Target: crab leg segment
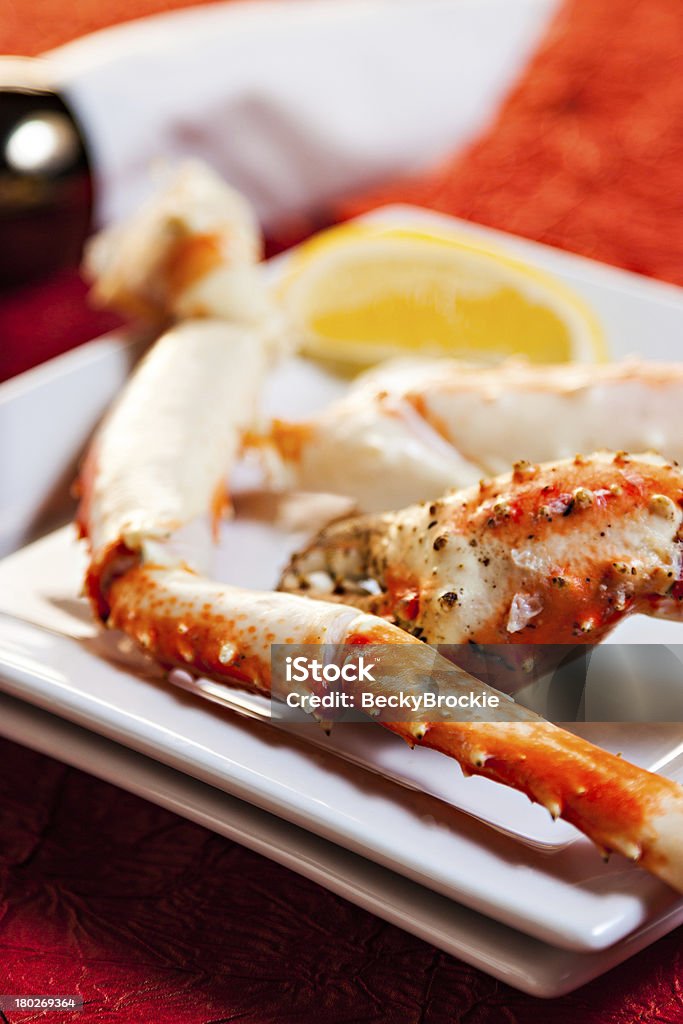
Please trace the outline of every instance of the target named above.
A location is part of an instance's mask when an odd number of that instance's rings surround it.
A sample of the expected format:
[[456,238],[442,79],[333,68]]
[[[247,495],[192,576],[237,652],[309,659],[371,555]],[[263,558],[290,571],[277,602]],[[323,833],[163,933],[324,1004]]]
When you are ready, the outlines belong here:
[[[515,704],[501,714],[519,721],[483,722],[381,722],[410,744],[431,747],[456,760],[467,774],[478,774],[515,788],[547,807],[551,814],[573,823],[606,851],[618,851],[683,890],[683,858],[680,851],[683,832],[683,790],[675,783],[634,766],[541,719]],[[404,632],[378,619],[345,606],[282,594],[252,592],[209,581],[186,571],[146,567],[134,568],[112,584],[110,625],[121,628],[161,664],[183,668],[268,693],[270,689],[270,647],[271,643],[413,644],[418,656],[427,649]],[[471,687],[489,690],[473,679]]]
[[332,592],[336,598],[385,616],[428,643],[459,644],[568,644],[597,642],[625,615],[637,611],[683,618],[681,575],[681,525],[683,518],[683,472],[656,455],[601,454],[542,465],[518,464],[513,473],[399,512],[352,518],[326,528],[308,548],[293,558],[282,579],[282,589],[316,596]]
[[269,442],[290,485],[313,490],[325,490],[354,497],[363,511],[381,511],[436,497],[449,488],[469,486],[483,476],[506,472],[520,457],[532,462],[555,460],[603,447],[615,450],[655,450],[683,462],[683,442],[677,425],[683,397],[683,364],[660,364],[631,361],[597,366],[581,364],[538,366],[511,361],[489,368],[446,359],[435,361],[402,360],[386,364],[360,377],[347,395],[311,420],[303,423],[273,422]]
[[163,335],[145,357],[98,432],[86,458],[80,480],[82,500],[79,512],[80,531],[88,538],[91,552],[88,589],[103,615],[105,609],[108,578],[141,558],[175,564],[180,557],[168,543],[175,531],[211,510],[217,515],[226,501],[225,476],[237,453],[243,431],[254,422],[259,394],[268,359],[268,348],[260,328],[214,320],[187,321]]
[[93,283],[92,298],[96,303],[156,323],[170,319],[210,316],[250,322],[262,321],[271,311],[257,263],[261,257],[262,245],[259,228],[253,212],[246,200],[203,164],[189,161],[167,180],[166,186],[129,219],[99,233],[88,246],[84,267],[86,277]]
[[[571,822],[607,852],[616,851],[633,860],[677,889],[683,892],[683,789],[676,783],[638,768],[545,721],[497,723],[436,723],[427,729],[421,743],[458,760],[465,771],[483,776],[526,793],[531,799],[544,805],[552,815]],[[409,732],[403,724],[393,729],[410,742]]]

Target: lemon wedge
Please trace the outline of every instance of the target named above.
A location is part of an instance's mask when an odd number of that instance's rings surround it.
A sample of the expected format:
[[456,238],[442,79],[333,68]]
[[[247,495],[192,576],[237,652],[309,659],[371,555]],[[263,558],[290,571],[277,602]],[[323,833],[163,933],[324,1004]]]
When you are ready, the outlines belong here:
[[512,355],[521,355],[534,362],[594,361],[606,358],[606,349],[598,321],[582,300],[553,277],[489,247],[481,247],[455,234],[358,223],[340,226],[321,233],[297,249],[277,290],[305,353],[361,366],[398,354],[450,355],[468,359],[493,360]]

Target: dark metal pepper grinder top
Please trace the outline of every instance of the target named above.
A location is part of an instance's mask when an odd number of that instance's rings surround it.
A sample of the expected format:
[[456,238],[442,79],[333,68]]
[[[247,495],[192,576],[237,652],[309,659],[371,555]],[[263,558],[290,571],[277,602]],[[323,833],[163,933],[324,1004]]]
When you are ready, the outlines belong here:
[[61,95],[49,62],[33,58],[0,57],[0,289],[43,277],[60,268],[77,265],[91,225],[93,190],[91,167],[84,135],[73,113]]

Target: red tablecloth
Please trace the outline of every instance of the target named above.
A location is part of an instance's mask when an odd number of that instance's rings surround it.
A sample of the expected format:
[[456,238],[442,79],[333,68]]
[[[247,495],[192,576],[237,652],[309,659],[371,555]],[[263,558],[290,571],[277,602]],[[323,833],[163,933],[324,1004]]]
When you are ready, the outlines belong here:
[[[88,1002],[83,1020],[167,1024],[298,1022],[505,1022],[612,1024],[683,1021],[682,973],[683,935],[680,930],[573,995],[545,1003],[523,996],[248,851],[125,793],[9,743],[0,743],[0,992],[80,991]],[[419,181],[405,182],[339,207],[329,219],[393,198],[416,201],[683,284],[683,5],[680,0],[571,0],[494,125],[467,153]],[[0,336],[6,374],[101,331],[104,322],[85,309],[81,287],[65,273],[45,285],[0,299]],[[168,6],[158,0],[121,0],[115,5],[83,0],[67,9],[57,0],[22,6],[6,4],[0,23],[0,46],[29,53],[106,22]],[[302,234],[292,226],[278,238],[280,244]]]

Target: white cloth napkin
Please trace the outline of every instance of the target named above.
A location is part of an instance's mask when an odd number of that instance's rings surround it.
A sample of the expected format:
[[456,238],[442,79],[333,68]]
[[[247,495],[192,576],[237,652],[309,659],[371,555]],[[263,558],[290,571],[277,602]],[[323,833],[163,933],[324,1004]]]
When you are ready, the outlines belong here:
[[156,161],[191,156],[204,158],[251,199],[265,224],[398,173],[419,169],[468,141],[490,118],[527,59],[558,0],[290,0],[249,2],[218,3],[139,20],[87,36],[48,54],[58,63],[65,89],[90,138],[101,186],[98,219],[105,222],[130,210],[149,186],[149,171]]

